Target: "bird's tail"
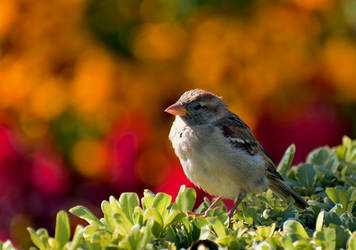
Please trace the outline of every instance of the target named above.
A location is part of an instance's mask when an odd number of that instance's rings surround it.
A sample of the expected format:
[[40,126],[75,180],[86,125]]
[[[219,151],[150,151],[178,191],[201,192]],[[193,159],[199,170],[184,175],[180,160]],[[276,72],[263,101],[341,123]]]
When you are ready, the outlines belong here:
[[284,200],[287,200],[289,196],[292,196],[295,201],[295,205],[299,208],[304,209],[308,206],[307,202],[300,196],[291,188],[281,180],[273,178],[270,179],[269,187],[277,196]]

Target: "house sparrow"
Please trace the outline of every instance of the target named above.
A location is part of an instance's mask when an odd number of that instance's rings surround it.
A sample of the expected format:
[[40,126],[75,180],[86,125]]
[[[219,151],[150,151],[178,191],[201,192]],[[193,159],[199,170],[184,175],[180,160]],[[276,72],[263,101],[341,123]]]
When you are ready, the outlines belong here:
[[294,197],[296,207],[303,209],[307,206],[306,201],[285,184],[282,177],[277,171],[274,163],[263,148],[255,138],[248,126],[236,115],[229,110],[222,98],[201,89],[194,89],[184,93],[175,104],[169,107],[164,111],[176,116],[169,134],[169,138],[178,157],[185,173],[189,180],[208,193],[219,198],[207,210],[216,206],[222,198],[237,200],[229,213],[229,218],[232,217],[238,205],[248,193],[264,191],[267,186],[280,197],[285,200],[290,196]]

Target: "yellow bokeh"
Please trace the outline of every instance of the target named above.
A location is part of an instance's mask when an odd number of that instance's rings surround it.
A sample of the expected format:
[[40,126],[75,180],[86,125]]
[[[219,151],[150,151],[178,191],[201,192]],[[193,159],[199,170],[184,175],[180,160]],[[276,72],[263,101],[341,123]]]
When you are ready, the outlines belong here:
[[22,109],[27,101],[32,89],[36,84],[30,71],[27,70],[23,62],[17,60],[13,61],[13,58],[5,57],[0,62],[0,106],[3,108],[14,108],[18,110]]
[[113,93],[113,83],[118,84],[115,80],[114,64],[110,56],[103,51],[94,49],[92,50],[86,51],[77,69],[76,74],[71,87],[69,89],[73,106],[79,111],[91,115],[97,113],[104,109],[110,101],[110,98]]
[[62,82],[58,81],[55,79],[51,79],[43,83],[39,83],[33,90],[30,101],[30,105],[32,113],[36,116],[47,121],[51,120],[56,117],[66,108],[67,102],[67,94],[68,96],[67,90]]
[[332,82],[337,88],[339,93],[344,97],[348,99],[350,98],[352,99],[356,98],[356,69],[355,71],[356,63],[356,46],[348,41],[340,39],[336,39],[328,42],[326,46],[325,52],[322,59],[325,64],[326,72],[331,78]]
[[333,1],[331,0],[294,0],[291,2],[293,2],[298,6],[304,9],[312,11],[315,10],[323,10],[328,8],[331,7]]
[[73,149],[72,154],[74,164],[77,171],[84,176],[97,179],[102,179],[106,176],[107,172],[108,162],[108,152],[105,146],[101,141],[94,139],[82,139],[76,143]]
[[1,0],[0,3],[0,37],[4,35],[4,34],[8,32],[16,17],[17,14],[18,16],[18,7],[16,1],[10,0]]
[[135,39],[134,41],[133,50],[136,56],[143,59],[160,60],[164,60],[171,59],[176,57],[182,52],[185,40],[186,33],[183,28],[177,24],[168,24],[164,23],[162,24],[148,24],[144,26],[137,30]]

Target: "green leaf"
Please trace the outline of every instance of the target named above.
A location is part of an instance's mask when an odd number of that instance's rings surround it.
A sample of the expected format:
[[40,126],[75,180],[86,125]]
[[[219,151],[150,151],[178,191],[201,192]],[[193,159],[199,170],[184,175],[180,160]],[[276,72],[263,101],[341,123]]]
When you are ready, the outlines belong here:
[[262,237],[261,241],[262,240],[266,239],[270,237],[271,237],[275,229],[276,224],[274,223],[273,222],[272,226],[259,226],[256,231],[257,235],[263,236]]
[[328,147],[322,147],[312,151],[308,156],[306,162],[315,165],[319,165],[327,167],[327,168],[332,170],[332,172],[335,172],[337,167],[338,163],[337,157],[333,150]]
[[178,222],[183,218],[186,217],[186,214],[179,210],[178,210],[171,212],[166,218],[166,219],[164,223],[165,227],[169,226],[170,225],[174,224]]
[[163,193],[157,193],[154,199],[153,200],[152,207],[157,209],[157,210],[164,221],[168,213],[168,207],[171,203],[172,198],[170,195]]
[[77,225],[76,229],[74,233],[72,241],[70,245],[69,250],[77,250],[80,246],[81,243],[83,239],[83,233],[84,229],[81,225]]
[[307,233],[301,223],[297,221],[293,220],[287,220],[283,225],[283,231],[287,233],[288,234],[297,234],[301,236],[303,238],[308,239],[309,237]]
[[109,201],[112,213],[116,223],[115,223],[118,230],[118,233],[125,235],[131,230],[131,228],[134,224],[127,216],[127,214],[123,211],[119,205],[119,203],[115,198],[114,196],[110,196]]
[[330,210],[328,211],[331,212],[332,212],[338,215],[339,216],[345,212],[345,209],[342,204],[338,203]]
[[156,208],[150,208],[146,210],[144,214],[144,221],[146,221],[149,223],[153,223],[149,221],[153,221],[155,223],[151,225],[152,230],[152,233],[157,237],[159,237],[162,231],[164,225],[163,220],[160,214]]
[[131,228],[131,232],[130,230],[127,240],[128,240],[129,249],[132,250],[140,249],[140,247],[139,247],[141,243],[140,226],[137,224],[136,224]]
[[356,250],[356,232],[353,232],[347,243],[347,246],[348,250]]
[[343,162],[342,165],[343,167],[341,171],[341,181],[342,181],[350,185],[350,186],[356,186],[356,165],[355,163]]
[[281,244],[283,248],[284,249],[289,250],[293,250],[295,249],[293,245],[293,241],[292,241],[291,237],[283,237],[281,240]]
[[114,214],[113,214],[111,206],[109,202],[104,200],[101,204],[101,209],[103,213],[106,224],[107,224],[111,231],[114,231],[116,227],[117,224],[114,218]]
[[298,249],[303,250],[313,250],[315,249],[311,243],[309,241],[302,239],[303,240],[298,240],[293,244],[294,248],[295,249],[300,250]]
[[287,149],[284,154],[277,168],[277,171],[284,177],[285,177],[290,167],[294,157],[296,149],[295,144],[291,144]]
[[205,225],[200,228],[200,232],[199,239],[206,239],[210,236],[211,232],[211,230],[209,224],[207,224]]
[[320,202],[319,202],[315,200],[308,200],[308,205],[311,206],[326,210],[329,210],[330,208],[331,207],[327,204]]
[[324,225],[329,226],[330,224],[341,225],[342,223],[339,216],[336,213],[332,212],[325,212]]
[[350,139],[349,137],[345,136],[343,138],[343,144],[346,148],[345,159],[345,161],[350,162],[354,162],[356,159],[356,141]]
[[84,239],[93,238],[93,236],[95,233],[96,232],[99,230],[99,227],[95,225],[90,225],[86,226],[83,230],[83,237],[86,238]]
[[146,210],[144,214],[144,221],[146,221],[151,218],[161,226],[163,227],[163,224],[164,226],[163,220],[161,215],[156,208],[150,208]]
[[56,222],[55,234],[55,238],[58,242],[61,248],[62,247],[69,241],[69,240],[71,232],[70,231],[70,225],[68,216],[66,212],[62,210],[57,213]]
[[103,225],[100,221],[90,210],[83,206],[78,206],[71,208],[69,211],[74,215],[83,219],[88,222],[88,223],[92,225],[103,226]]
[[40,238],[46,247],[50,246],[49,245],[48,242],[49,238],[48,231],[46,229],[42,228],[41,228],[37,230],[36,233]]
[[136,207],[134,211],[134,222],[135,224],[139,224],[142,225],[143,223],[143,211],[141,207]]
[[255,247],[254,248],[254,249],[267,250],[273,250],[274,248],[270,242],[265,240],[266,241],[263,241],[260,243]]
[[301,164],[296,167],[295,172],[297,181],[305,187],[310,190],[312,189],[316,180],[316,172],[312,164]]
[[327,249],[335,249],[336,243],[336,232],[335,228],[331,228],[329,227],[320,232],[316,232],[313,237],[317,244],[327,247]]
[[132,224],[134,224],[134,220],[133,215],[135,207],[139,206],[139,199],[137,194],[135,193],[123,193],[120,195],[119,202],[120,206],[123,211],[126,215],[129,220],[130,220]]
[[153,199],[155,198],[155,194],[151,191],[147,189],[146,188],[143,192],[143,196],[141,200],[143,210],[147,210],[145,209],[152,207]]
[[226,229],[223,223],[216,217],[210,217],[212,218],[208,218],[208,220],[211,224],[218,237],[218,238],[222,238],[226,236]]
[[37,247],[42,250],[43,249],[49,248],[48,239],[47,237],[47,241],[41,237],[41,235],[37,230],[37,232],[32,229],[33,228],[28,227],[27,229],[30,235],[30,237],[32,241],[35,245]]
[[60,244],[57,240],[53,238],[49,238],[48,242],[50,247],[50,249],[55,249],[55,250],[59,249],[63,249],[60,247]]
[[180,188],[179,192],[174,203],[173,204],[172,209],[177,210],[182,210],[183,212],[187,212],[192,210],[195,204],[196,200],[196,193],[195,189],[191,188],[188,188],[184,185],[183,184]]
[[142,197],[141,201],[142,205],[142,208],[145,210],[152,207],[154,196],[149,195],[147,196]]
[[5,241],[4,243],[0,242],[0,249],[5,250],[16,250],[16,249],[12,244],[10,240]]
[[129,220],[124,212],[121,209],[117,211],[118,212],[114,214],[114,218],[117,222],[117,226],[119,230],[119,233],[123,234],[121,235],[126,235],[130,230],[133,225],[130,220]]
[[129,232],[131,228],[134,224],[132,222],[127,216],[127,214],[123,211],[119,205],[119,202],[112,196],[110,196],[109,201],[111,209],[115,222],[119,234],[125,235]]
[[325,191],[328,196],[332,202],[336,204],[339,203],[343,206],[345,212],[348,206],[348,198],[345,192],[342,190],[334,188],[327,188],[326,191]]
[[318,215],[316,223],[316,231],[322,231],[323,226],[324,222],[324,220],[325,212],[323,211],[321,211]]
[[331,225],[331,227],[335,229],[336,236],[335,239],[336,247],[337,249],[344,248],[346,247],[347,241],[350,235],[350,233],[344,228],[340,226],[336,225]]
[[83,236],[86,242],[90,243],[90,246],[94,248],[95,249],[105,249],[105,247],[109,245],[110,241],[110,233],[102,227],[94,226],[88,225],[90,226],[86,226],[83,232]]
[[111,212],[113,215],[113,217],[115,213],[124,213],[121,208],[120,209],[119,203],[114,196],[110,196],[109,199],[109,203],[111,208]]
[[334,149],[336,155],[338,160],[340,161],[344,161],[345,160],[346,152],[347,148],[345,147],[347,146],[341,145],[339,146],[338,146],[335,148]]
[[343,214],[340,217],[340,219],[345,227],[349,229],[351,232],[356,231],[356,217],[351,214],[352,213],[347,212]]
[[[141,242],[142,244],[142,248],[145,248],[147,244],[153,240],[152,234],[152,230],[153,224],[151,219],[151,223],[147,223],[146,227],[144,228],[143,229],[143,234]],[[141,231],[142,233],[142,230]]]
[[207,218],[203,217],[195,217],[193,222],[196,227],[199,228],[200,228],[208,224],[208,222]]

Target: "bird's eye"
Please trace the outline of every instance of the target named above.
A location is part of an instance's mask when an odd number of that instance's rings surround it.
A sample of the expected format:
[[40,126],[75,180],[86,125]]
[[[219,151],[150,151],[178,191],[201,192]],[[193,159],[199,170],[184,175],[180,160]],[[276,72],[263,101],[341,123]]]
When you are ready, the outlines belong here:
[[194,111],[195,110],[198,110],[202,108],[202,105],[199,103],[195,103],[193,106]]

